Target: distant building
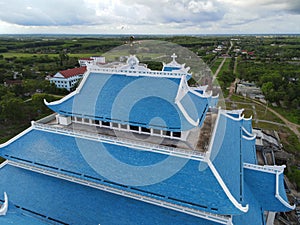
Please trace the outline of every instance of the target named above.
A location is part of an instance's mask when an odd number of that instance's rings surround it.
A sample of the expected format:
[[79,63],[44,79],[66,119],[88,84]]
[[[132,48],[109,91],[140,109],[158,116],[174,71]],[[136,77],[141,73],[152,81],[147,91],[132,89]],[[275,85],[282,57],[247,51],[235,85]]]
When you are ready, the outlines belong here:
[[11,87],[17,85],[22,85],[23,81],[22,83],[22,80],[5,80],[4,82],[4,86],[9,87]]
[[51,79],[50,77],[50,83],[54,83],[55,84],[57,88],[64,88],[70,91],[72,87],[74,87],[77,82],[81,79],[83,75],[86,71],[86,67],[84,66],[81,67],[65,70],[57,72]]
[[86,66],[87,66],[88,63],[93,63],[91,62],[95,63],[94,62],[97,64],[104,64],[105,62],[105,57],[98,56],[95,56],[87,58],[82,58],[78,60],[79,64],[81,67]]
[[81,79],[83,75],[86,71],[86,66],[90,64],[96,64],[98,65],[105,64],[105,57],[98,56],[95,56],[87,58],[82,58],[78,60],[80,67],[78,68],[71,69],[60,71],[54,75],[55,76],[49,78],[47,75],[46,80],[50,80],[50,83],[54,83],[55,84],[57,88],[67,89],[69,91],[74,87],[77,82]]
[[262,92],[260,88],[258,87],[253,83],[245,82],[243,81],[237,84],[236,93],[241,95],[251,97],[249,98],[260,100],[260,101],[265,103],[265,97]]

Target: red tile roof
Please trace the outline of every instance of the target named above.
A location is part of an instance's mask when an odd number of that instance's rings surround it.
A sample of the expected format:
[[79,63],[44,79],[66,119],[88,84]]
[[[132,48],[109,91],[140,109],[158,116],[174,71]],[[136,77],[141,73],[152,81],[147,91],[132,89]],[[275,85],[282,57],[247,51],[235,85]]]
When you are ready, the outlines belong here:
[[23,81],[22,83],[22,80],[5,80],[4,84],[7,85],[22,85]]
[[60,71],[59,73],[65,77],[63,78],[68,78],[73,76],[80,75],[84,74],[86,71],[86,66],[82,66],[84,67],[80,67],[66,70]]

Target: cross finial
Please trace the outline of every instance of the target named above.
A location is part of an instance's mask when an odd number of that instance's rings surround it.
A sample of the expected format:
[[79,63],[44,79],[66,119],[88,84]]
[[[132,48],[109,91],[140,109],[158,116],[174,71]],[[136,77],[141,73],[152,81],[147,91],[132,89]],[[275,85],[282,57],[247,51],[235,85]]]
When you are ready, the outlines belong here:
[[173,62],[175,62],[175,60],[177,57],[177,56],[174,52],[173,55],[171,57],[173,58]]

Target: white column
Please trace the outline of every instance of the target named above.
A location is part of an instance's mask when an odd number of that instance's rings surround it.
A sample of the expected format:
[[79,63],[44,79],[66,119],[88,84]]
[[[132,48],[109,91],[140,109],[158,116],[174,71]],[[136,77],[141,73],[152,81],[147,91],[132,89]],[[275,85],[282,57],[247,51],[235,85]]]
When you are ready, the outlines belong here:
[[267,218],[267,222],[266,225],[273,225],[274,223],[276,212],[268,212]]

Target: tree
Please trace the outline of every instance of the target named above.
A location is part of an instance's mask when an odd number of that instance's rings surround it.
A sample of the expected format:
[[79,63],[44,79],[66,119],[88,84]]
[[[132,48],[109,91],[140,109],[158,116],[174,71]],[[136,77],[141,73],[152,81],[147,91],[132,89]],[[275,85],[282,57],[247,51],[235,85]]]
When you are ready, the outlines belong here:
[[24,104],[23,100],[15,96],[13,93],[9,92],[7,94],[1,97],[0,105],[1,111],[1,115],[4,120],[8,122],[9,121],[11,121],[13,124],[15,121],[19,121],[23,119],[24,119]]
[[273,83],[270,81],[268,82],[267,82],[263,84],[261,90],[262,88],[262,91],[266,97],[266,99],[270,101],[271,102],[275,102],[275,98],[274,87]]
[[60,66],[63,66],[64,64],[64,62],[68,61],[69,57],[68,54],[62,51],[62,52],[59,53]]

